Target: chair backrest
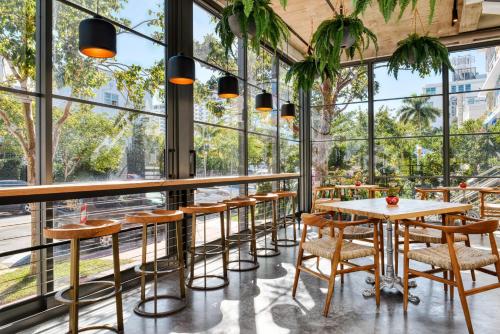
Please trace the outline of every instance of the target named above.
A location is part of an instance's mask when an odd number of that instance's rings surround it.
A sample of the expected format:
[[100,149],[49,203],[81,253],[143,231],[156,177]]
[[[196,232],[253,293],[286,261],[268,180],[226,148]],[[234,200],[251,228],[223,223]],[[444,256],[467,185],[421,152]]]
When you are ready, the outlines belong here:
[[432,195],[441,194],[444,202],[449,202],[450,200],[450,193],[448,189],[438,188],[416,188],[416,193],[419,197],[420,199],[424,200],[428,200],[431,194]]
[[[496,231],[499,225],[499,221],[494,219],[490,220],[485,220],[473,219],[474,223],[470,224],[467,224],[459,226],[447,226],[445,227],[448,232],[466,234],[483,234],[492,233]],[[473,220],[468,217],[454,216],[450,216],[449,219],[456,219]]]

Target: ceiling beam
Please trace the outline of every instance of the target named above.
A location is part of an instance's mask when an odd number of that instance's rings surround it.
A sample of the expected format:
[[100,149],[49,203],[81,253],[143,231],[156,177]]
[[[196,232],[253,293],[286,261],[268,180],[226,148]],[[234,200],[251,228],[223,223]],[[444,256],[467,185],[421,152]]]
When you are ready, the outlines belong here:
[[462,12],[460,18],[460,20],[459,33],[477,30],[479,23],[480,18],[483,12],[483,0],[464,0],[463,3]]

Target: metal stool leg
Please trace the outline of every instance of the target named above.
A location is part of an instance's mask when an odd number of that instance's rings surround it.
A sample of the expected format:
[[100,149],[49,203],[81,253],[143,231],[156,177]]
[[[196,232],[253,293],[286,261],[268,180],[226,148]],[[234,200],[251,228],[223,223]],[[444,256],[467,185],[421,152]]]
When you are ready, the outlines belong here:
[[184,279],[185,281],[184,265],[185,267],[184,260],[182,242],[182,222],[177,220],[176,225],[176,245],[178,261],[178,266],[180,267],[179,274],[179,284],[181,294],[181,298],[185,298],[186,293],[185,292],[185,286]]
[[227,247],[224,230],[224,212],[221,212],[220,215],[221,235],[221,245],[224,251],[222,255],[223,259],[223,276],[226,281],[227,279],[227,266],[229,254],[229,248]]
[[190,258],[190,273],[188,285],[190,287],[193,285],[194,275],[195,251],[196,247],[196,214],[192,214],[192,218],[191,225],[192,225],[191,242],[190,249],[191,247]]
[[252,236],[251,249],[253,253],[254,263],[257,264],[257,252],[256,239],[255,220],[255,206],[251,206],[250,210],[251,220],[251,229]]
[[142,250],[141,267],[142,271],[141,272],[141,301],[145,301],[145,294],[146,276],[145,272],[147,263],[147,225],[145,224],[143,225],[142,238]]

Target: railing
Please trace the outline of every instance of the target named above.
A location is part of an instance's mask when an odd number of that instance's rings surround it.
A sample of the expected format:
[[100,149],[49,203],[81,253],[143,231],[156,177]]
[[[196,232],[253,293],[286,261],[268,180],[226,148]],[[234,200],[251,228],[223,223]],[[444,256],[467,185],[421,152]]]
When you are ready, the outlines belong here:
[[[297,190],[299,174],[290,173],[250,176],[238,176],[176,180],[138,181],[128,181],[34,186],[0,189],[0,332],[22,322],[23,326],[29,324],[30,316],[40,312],[56,314],[64,311],[53,299],[54,292],[69,284],[69,242],[45,239],[42,232],[44,227],[56,227],[64,224],[79,222],[83,219],[123,219],[126,213],[160,207],[172,209],[194,202],[215,202],[239,195],[251,194],[261,190],[284,189]],[[83,281],[98,279],[111,275],[111,258],[110,241],[106,237],[82,241],[81,275]],[[141,260],[140,244],[141,232],[138,227],[122,229],[119,236],[121,268],[125,287],[135,287],[138,283],[132,268]],[[168,257],[170,248],[175,244],[175,233],[165,227],[160,229],[158,245],[160,254]],[[217,229],[218,224],[210,224],[206,238],[214,240],[221,233]],[[183,239],[186,245],[190,237],[190,217],[185,217]],[[25,203],[29,203],[30,213],[19,214],[14,208],[22,208]],[[212,219],[208,216],[199,219]]]

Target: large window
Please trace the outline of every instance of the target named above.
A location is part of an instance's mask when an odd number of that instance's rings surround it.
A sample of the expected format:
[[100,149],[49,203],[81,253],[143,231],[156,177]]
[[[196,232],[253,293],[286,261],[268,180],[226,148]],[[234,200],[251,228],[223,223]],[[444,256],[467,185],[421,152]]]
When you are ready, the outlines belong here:
[[348,182],[352,183],[354,179],[366,182],[368,178],[368,109],[367,70],[366,66],[344,68],[336,79],[323,82],[316,81],[312,91],[311,124],[312,175],[313,186]]

